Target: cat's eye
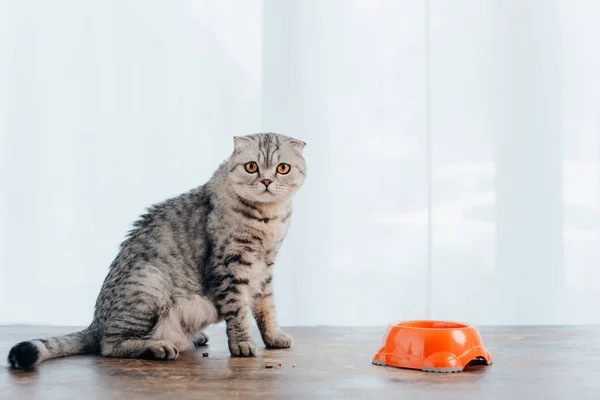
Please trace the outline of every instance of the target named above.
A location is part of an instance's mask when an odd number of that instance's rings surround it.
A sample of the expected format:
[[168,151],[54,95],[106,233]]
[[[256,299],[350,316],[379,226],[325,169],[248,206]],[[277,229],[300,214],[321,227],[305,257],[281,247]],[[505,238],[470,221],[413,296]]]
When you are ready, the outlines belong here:
[[256,173],[258,170],[258,166],[256,162],[249,162],[245,164],[245,170],[249,173]]
[[290,165],[285,163],[282,163],[277,166],[277,172],[282,175],[288,174],[289,173],[291,168]]

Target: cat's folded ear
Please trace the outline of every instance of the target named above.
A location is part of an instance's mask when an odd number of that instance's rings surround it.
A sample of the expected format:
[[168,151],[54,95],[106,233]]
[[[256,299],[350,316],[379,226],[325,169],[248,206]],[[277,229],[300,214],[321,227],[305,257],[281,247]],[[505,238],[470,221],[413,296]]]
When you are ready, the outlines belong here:
[[234,143],[234,150],[237,154],[238,153],[240,152],[249,145],[252,140],[252,139],[246,136],[235,136],[233,137]]
[[288,142],[292,148],[293,149],[299,154],[301,155],[305,146],[306,146],[306,143],[302,141],[296,139],[290,138],[288,141]]

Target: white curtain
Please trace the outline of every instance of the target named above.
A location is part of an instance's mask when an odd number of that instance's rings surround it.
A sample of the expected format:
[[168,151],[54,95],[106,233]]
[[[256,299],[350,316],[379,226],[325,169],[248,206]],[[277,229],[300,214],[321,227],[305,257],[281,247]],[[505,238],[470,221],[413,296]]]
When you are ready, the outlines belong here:
[[231,150],[231,136],[260,131],[279,131],[307,141],[308,180],[296,200],[296,212],[276,270],[276,298],[282,325],[383,325],[399,319],[426,318],[461,320],[478,324],[541,324],[600,323],[595,307],[600,301],[600,59],[596,41],[600,36],[600,4],[594,0],[265,0],[261,1],[57,0],[6,0],[0,4],[0,323],[83,325],[90,321],[96,296],[109,265],[131,223],[145,207],[203,183]]

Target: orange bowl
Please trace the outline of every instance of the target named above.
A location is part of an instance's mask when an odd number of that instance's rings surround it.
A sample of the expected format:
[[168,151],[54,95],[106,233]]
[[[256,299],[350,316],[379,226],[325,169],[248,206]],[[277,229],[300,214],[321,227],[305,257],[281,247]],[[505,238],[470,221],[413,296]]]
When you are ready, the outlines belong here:
[[399,322],[389,326],[383,340],[382,347],[374,356],[373,364],[378,365],[414,369],[418,369],[429,372],[460,372],[471,362],[483,363],[488,365],[492,363],[492,356],[483,346],[482,340],[476,327],[471,325],[456,322],[425,320]]

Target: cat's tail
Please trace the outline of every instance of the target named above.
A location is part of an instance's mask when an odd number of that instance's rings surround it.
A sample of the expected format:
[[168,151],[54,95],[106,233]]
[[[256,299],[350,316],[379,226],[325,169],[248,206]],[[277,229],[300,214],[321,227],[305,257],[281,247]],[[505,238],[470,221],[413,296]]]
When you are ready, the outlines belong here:
[[84,330],[62,336],[53,337],[45,339],[38,339],[19,343],[10,350],[8,357],[8,362],[12,368],[26,370],[30,370],[36,365],[45,360],[60,357],[81,354],[90,354],[99,352],[99,342],[91,327]]

